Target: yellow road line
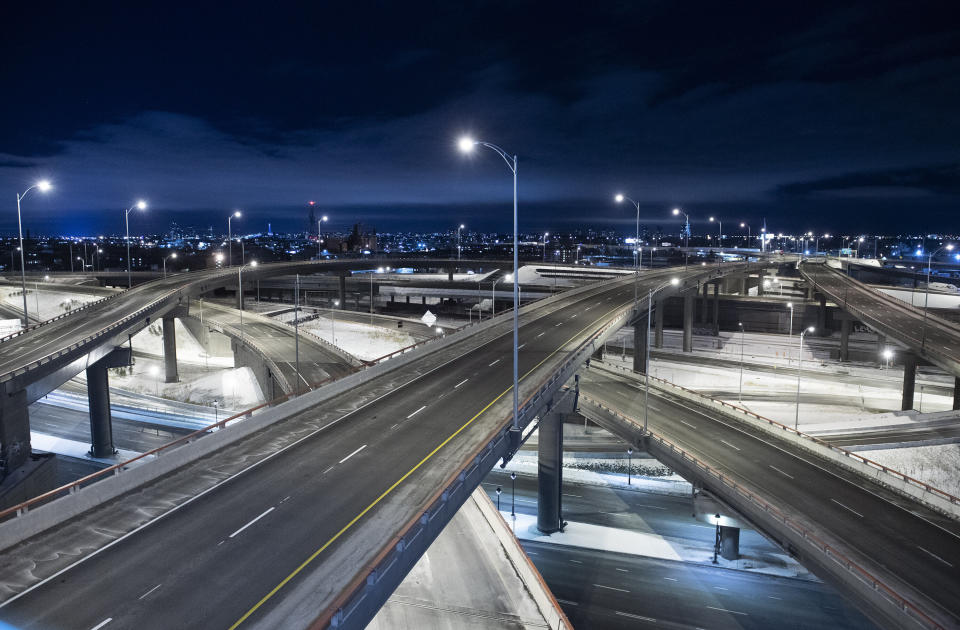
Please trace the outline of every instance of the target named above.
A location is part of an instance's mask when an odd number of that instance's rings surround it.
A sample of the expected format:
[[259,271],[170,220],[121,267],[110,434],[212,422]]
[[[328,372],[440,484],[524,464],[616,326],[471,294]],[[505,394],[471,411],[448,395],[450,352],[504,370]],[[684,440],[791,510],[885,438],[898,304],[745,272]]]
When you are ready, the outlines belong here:
[[[272,589],[228,629],[234,630],[239,626],[291,580],[305,568],[318,556],[337,540],[364,516],[446,445],[469,426],[492,406],[513,389],[512,385],[497,396],[441,443],[351,520],[332,537],[305,560],[276,586]],[[622,305],[609,311],[578,331],[517,380],[522,381],[563,348],[586,330],[622,307]]]

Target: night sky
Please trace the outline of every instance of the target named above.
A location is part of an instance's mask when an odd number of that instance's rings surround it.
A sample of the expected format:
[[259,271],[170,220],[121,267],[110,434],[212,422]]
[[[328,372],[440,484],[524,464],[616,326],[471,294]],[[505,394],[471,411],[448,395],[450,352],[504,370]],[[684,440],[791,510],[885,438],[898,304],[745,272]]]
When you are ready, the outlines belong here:
[[456,152],[455,139],[465,131],[519,155],[521,229],[562,231],[580,227],[632,229],[634,209],[611,202],[618,190],[640,201],[643,224],[675,231],[669,209],[677,204],[691,214],[695,232],[705,231],[709,214],[720,216],[729,235],[746,219],[757,229],[763,217],[772,231],[805,230],[837,233],[960,232],[960,23],[955,2],[657,2],[450,2],[232,3],[77,3],[7,3],[2,12],[0,133],[0,234],[16,231],[15,195],[40,177],[50,177],[56,189],[46,196],[32,192],[24,204],[24,225],[35,233],[122,233],[124,209],[143,196],[152,206],[134,221],[132,232],[167,229],[171,221],[222,230],[231,208],[246,211],[238,230],[304,229],[309,199],[342,230],[359,219],[381,230],[450,228],[461,222],[476,230],[510,230],[511,175],[498,155],[484,150],[469,158]]

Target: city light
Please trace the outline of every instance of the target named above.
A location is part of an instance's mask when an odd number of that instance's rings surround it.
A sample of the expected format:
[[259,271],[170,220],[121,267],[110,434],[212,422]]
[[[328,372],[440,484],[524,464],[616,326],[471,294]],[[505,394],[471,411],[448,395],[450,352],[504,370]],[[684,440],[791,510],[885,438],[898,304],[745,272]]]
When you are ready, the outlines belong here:
[[472,138],[464,136],[466,137],[461,137],[458,141],[458,148],[461,152],[468,153],[473,151],[475,147],[476,143]]

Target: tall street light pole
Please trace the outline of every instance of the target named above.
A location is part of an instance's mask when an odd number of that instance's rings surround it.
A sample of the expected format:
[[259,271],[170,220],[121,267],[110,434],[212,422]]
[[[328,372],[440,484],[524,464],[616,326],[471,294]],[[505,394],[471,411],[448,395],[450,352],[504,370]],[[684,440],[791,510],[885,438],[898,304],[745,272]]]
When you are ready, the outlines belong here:
[[519,333],[519,284],[517,210],[517,193],[518,163],[516,153],[512,156],[499,147],[490,143],[474,140],[468,137],[459,139],[458,147],[462,152],[469,153],[478,145],[483,146],[492,150],[502,157],[513,176],[513,243],[514,267],[513,298],[514,304],[513,329],[513,417],[512,430],[514,434],[512,438],[514,447],[519,444],[520,431],[519,422],[518,359]]
[[465,228],[465,224],[459,224],[457,231],[457,257],[458,263],[461,259],[461,231]]
[[711,216],[709,219],[711,223],[715,221],[719,224],[718,245],[721,250],[722,248],[722,238],[723,234],[722,225],[722,221]]
[[788,334],[788,366],[791,362],[789,349],[792,348],[792,332],[793,326],[794,306],[792,302],[788,302],[787,306],[790,310],[790,316]]
[[298,323],[299,317],[299,297],[300,291],[299,274],[296,274],[295,279],[295,296],[294,317],[295,339],[295,363],[297,378],[296,395],[300,396],[300,386],[301,378],[299,356],[299,327]]
[[163,276],[165,279],[167,274],[166,269],[166,262],[168,258],[171,258],[176,259],[177,257],[177,253],[175,252],[163,258]]
[[128,289],[132,288],[131,273],[130,243],[129,228],[129,213],[134,209],[145,210],[147,206],[146,201],[140,200],[125,211],[126,243],[127,267],[128,285]]
[[321,225],[329,220],[327,215],[323,215],[318,221],[318,240],[317,238],[318,252],[317,259],[320,260],[322,253],[322,248],[323,240],[325,240],[321,238]]
[[25,266],[23,236],[21,213],[21,202],[32,189],[36,188],[42,192],[48,192],[52,187],[49,181],[45,180],[41,180],[28,188],[22,193],[17,193],[17,203],[18,225],[20,248],[19,246],[21,265],[21,278],[23,302],[23,325],[26,329],[29,324],[28,319],[27,302],[25,282]]
[[747,249],[748,248],[750,247],[751,235],[751,230],[749,225],[745,222],[741,222],[740,225],[741,228],[746,228],[748,231],[748,236],[746,244]]
[[549,236],[549,232],[545,232],[543,235],[543,240],[542,244],[543,252],[542,259],[544,263],[545,261],[545,248],[547,237]]
[[636,210],[636,233],[634,245],[635,271],[634,293],[635,305],[638,301],[638,288],[640,264],[639,262],[640,256],[638,249],[639,243],[639,222],[640,206],[639,202],[622,194],[618,194],[614,197],[616,202],[621,203],[625,200],[634,205]]
[[[370,310],[369,308],[370,315],[370,320],[371,326],[373,321],[373,302],[374,298],[373,289],[373,283],[374,271],[371,271],[370,276]],[[378,267],[375,271],[375,273],[384,273],[384,267]]]
[[932,258],[938,253],[943,250],[952,251],[953,247],[952,243],[947,245],[943,246],[931,253],[928,257],[925,292],[925,297],[923,313],[923,319],[921,335],[921,351],[923,351],[925,347],[925,333],[927,317],[927,312],[929,296],[929,289],[932,266]]
[[802,371],[802,356],[803,340],[806,333],[812,333],[815,331],[814,327],[809,327],[800,333],[799,350],[797,380],[796,402],[795,421],[795,430],[798,430],[799,416],[800,392],[800,382]]
[[688,247],[688,240],[689,222],[690,224],[689,216],[687,213],[678,208],[674,208],[672,211],[673,215],[677,216],[681,214],[685,217],[685,224],[683,232],[684,240],[684,245],[685,263],[684,268],[687,269],[688,257],[688,252],[686,251]]
[[232,227],[231,222],[234,217],[240,218],[241,213],[238,209],[226,217],[228,218],[228,267],[232,266]]
[[653,295],[668,286],[676,286],[680,283],[678,278],[672,277],[669,282],[662,285],[653,290],[648,291],[647,333],[646,354],[645,385],[644,408],[644,433],[646,436],[648,422],[649,400],[650,353],[650,345],[649,341],[650,327],[650,320],[652,312],[652,299]]

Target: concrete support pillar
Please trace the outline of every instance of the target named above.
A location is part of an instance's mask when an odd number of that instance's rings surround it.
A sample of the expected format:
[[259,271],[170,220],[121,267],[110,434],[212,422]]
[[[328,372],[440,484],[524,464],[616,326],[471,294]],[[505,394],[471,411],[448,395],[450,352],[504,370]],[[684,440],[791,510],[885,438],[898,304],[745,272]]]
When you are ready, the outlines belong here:
[[740,528],[727,526],[720,526],[720,555],[727,560],[735,560],[739,559],[739,546]]
[[702,297],[701,302],[702,306],[700,312],[700,323],[706,324],[708,322],[709,302],[709,284],[705,282],[702,286]]
[[449,269],[448,272],[448,282],[453,282],[454,278],[453,279],[454,274],[454,270],[453,269]]
[[749,274],[743,274],[740,278],[740,289],[739,293],[743,296],[747,296],[749,293]]
[[91,445],[90,454],[94,457],[107,457],[113,455],[116,451],[113,442],[108,373],[109,368],[130,365],[130,348],[118,348],[85,369],[88,391],[88,401],[90,421]]
[[814,298],[815,289],[813,285],[811,284],[807,284],[806,289],[806,299],[811,300]]
[[843,362],[849,361],[849,337],[851,329],[851,320],[845,317],[845,318],[841,320],[841,331],[839,360]]
[[904,352],[903,359],[904,371],[902,393],[902,404],[901,409],[905,411],[913,409],[917,361],[916,356],[909,352]]
[[818,297],[819,303],[817,314],[816,334],[822,337],[830,335],[826,328],[826,316],[827,312],[826,305],[826,296],[820,293]]
[[645,373],[647,370],[647,345],[649,341],[648,326],[648,319],[649,315],[637,319],[634,325],[634,333],[633,346],[634,350],[633,361],[633,371],[639,373]]
[[688,291],[683,297],[683,339],[682,346],[683,352],[692,352],[692,330],[694,310],[694,294]]
[[562,527],[561,503],[562,475],[563,414],[551,410],[540,420],[538,436],[538,503],[537,526],[538,530],[547,534],[559,531]]
[[406,304],[410,304],[410,297],[408,294],[405,298],[405,302]]
[[426,305],[427,304],[427,300],[426,296],[422,296],[422,305]]
[[31,453],[29,415],[26,390],[21,390],[9,392],[0,385],[0,478],[4,477],[12,471],[24,464]]
[[952,409],[956,410],[960,409],[960,377],[955,377],[954,382],[954,388]]
[[178,382],[177,356],[176,349],[175,318],[171,317],[163,317],[162,322],[163,345],[164,355],[165,379],[166,383]]
[[655,303],[654,320],[654,326],[655,330],[654,335],[654,348],[663,348],[663,326],[664,322],[665,300],[662,298]]
[[339,274],[338,292],[339,304],[339,309],[344,309],[346,301],[346,274]]
[[720,302],[719,295],[720,283],[716,281],[713,285],[713,297],[712,326],[713,335],[718,337],[719,331],[719,320]]
[[764,280],[765,270],[760,270],[758,274],[757,296],[761,296],[764,295]]

